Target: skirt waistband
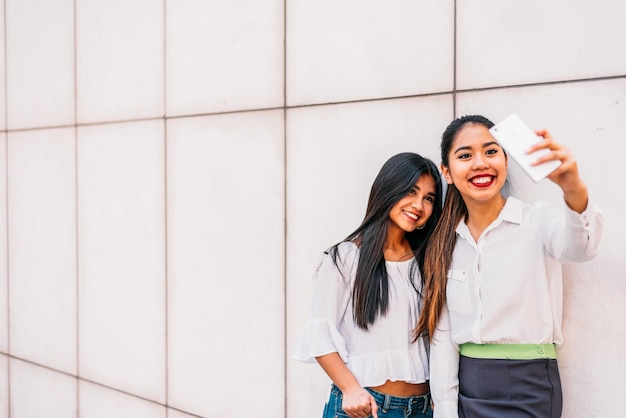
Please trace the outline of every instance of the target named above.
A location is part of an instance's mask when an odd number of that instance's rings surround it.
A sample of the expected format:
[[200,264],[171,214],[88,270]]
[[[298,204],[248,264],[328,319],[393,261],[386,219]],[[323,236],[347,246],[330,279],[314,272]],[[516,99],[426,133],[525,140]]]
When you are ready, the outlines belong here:
[[466,343],[460,345],[460,354],[467,357],[483,359],[501,359],[522,360],[545,359],[557,359],[555,344],[482,344]]

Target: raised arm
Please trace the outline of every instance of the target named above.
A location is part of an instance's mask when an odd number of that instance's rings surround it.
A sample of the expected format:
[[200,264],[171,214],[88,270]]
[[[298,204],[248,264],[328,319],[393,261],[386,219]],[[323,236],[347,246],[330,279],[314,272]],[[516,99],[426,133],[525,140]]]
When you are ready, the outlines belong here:
[[577,162],[572,152],[566,147],[554,140],[550,133],[546,130],[540,130],[535,133],[541,136],[545,139],[532,147],[528,152],[531,153],[540,149],[550,149],[552,152],[536,160],[533,165],[537,165],[550,160],[560,160],[561,164],[557,169],[547,177],[562,189],[564,196],[564,200],[569,208],[578,213],[582,213],[587,208],[588,200],[588,191],[586,185],[580,176],[578,169]]

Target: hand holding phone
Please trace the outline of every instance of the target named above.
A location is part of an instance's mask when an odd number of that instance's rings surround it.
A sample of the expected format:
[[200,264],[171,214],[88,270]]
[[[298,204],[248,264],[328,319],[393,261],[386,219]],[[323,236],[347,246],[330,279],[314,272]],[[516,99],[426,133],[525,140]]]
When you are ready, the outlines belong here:
[[561,165],[561,161],[557,160],[550,161],[534,166],[531,164],[540,157],[551,152],[547,149],[542,149],[529,154],[527,152],[531,146],[543,140],[542,136],[537,136],[514,112],[501,122],[489,129],[491,134],[511,157],[513,158],[524,171],[528,175],[536,182],[538,182],[546,177]]

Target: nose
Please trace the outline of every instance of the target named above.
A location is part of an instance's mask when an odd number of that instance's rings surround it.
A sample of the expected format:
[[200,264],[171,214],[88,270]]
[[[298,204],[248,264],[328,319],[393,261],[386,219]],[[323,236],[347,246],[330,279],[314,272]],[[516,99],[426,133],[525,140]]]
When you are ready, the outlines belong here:
[[472,160],[474,169],[480,169],[484,168],[488,166],[488,163],[484,155],[478,154]]
[[420,196],[416,196],[413,200],[411,204],[412,207],[416,209],[421,210],[423,206],[422,197]]

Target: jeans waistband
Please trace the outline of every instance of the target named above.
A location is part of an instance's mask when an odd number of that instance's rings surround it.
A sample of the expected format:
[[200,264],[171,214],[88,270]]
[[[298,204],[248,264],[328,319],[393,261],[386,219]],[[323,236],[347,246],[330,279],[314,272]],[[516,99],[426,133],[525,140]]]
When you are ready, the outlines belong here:
[[500,359],[521,360],[548,359],[556,359],[556,350],[554,344],[482,344],[466,343],[460,345],[460,354],[467,357],[483,359]]
[[[413,410],[414,409],[421,410],[423,414],[427,411],[430,404],[430,395],[429,393],[417,396],[403,397],[395,396],[381,393],[366,387],[365,389],[373,396],[378,406],[384,411],[391,409]],[[336,385],[332,384],[332,391],[335,393],[342,393]]]

